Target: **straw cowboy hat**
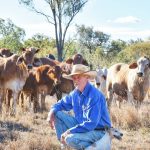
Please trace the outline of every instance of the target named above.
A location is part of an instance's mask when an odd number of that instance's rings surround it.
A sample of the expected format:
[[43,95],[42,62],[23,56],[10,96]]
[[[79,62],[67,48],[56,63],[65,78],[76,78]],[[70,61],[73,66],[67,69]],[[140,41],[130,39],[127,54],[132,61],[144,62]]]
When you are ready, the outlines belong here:
[[94,78],[97,74],[97,72],[95,71],[90,71],[90,68],[89,67],[82,64],[77,64],[75,65],[74,65],[72,69],[71,74],[66,75],[65,73],[63,76],[64,78],[72,80],[72,76],[75,75],[87,75],[91,78]]

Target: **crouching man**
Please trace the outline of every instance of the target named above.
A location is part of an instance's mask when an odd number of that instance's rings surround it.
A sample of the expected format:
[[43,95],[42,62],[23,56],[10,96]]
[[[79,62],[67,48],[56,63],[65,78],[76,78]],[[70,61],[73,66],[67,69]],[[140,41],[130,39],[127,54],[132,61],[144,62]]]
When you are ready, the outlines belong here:
[[[67,96],[62,98],[62,99],[52,106],[48,115],[47,122],[48,120],[50,125],[53,129],[55,128],[58,140],[63,144],[77,150],[88,149],[93,145],[94,147],[95,142],[99,141],[99,146],[102,147],[98,150],[110,150],[111,148],[111,141],[109,135],[106,130],[106,128],[111,128],[111,123],[109,114],[105,98],[101,92],[92,85],[89,82],[90,79],[96,76],[96,71],[90,71],[89,67],[85,66],[81,64],[78,64],[73,66],[71,74],[67,75],[64,75],[64,77],[73,81],[76,88],[68,95]],[[69,115],[63,111],[71,111],[69,110],[73,110],[74,114],[73,116]]]

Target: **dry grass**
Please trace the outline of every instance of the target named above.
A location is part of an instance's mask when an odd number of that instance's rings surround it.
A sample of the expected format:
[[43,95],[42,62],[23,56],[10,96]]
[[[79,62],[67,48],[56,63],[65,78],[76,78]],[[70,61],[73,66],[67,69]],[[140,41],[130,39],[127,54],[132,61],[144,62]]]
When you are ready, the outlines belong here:
[[[0,150],[60,150],[60,146],[57,140],[54,130],[51,130],[46,120],[49,107],[50,108],[51,104],[56,102],[54,98],[50,97],[47,97],[47,112],[34,114],[30,112],[26,111],[22,112],[22,111],[18,106],[17,113],[16,117],[12,117],[4,113],[0,118]],[[114,105],[111,110],[111,115],[113,126],[118,128],[122,131],[124,135],[122,141],[119,141],[113,138],[112,145],[112,150],[150,150],[150,103],[148,100],[143,103],[141,107],[138,111],[132,107],[127,105],[123,105],[121,109],[119,109]],[[24,109],[27,110],[29,109]]]

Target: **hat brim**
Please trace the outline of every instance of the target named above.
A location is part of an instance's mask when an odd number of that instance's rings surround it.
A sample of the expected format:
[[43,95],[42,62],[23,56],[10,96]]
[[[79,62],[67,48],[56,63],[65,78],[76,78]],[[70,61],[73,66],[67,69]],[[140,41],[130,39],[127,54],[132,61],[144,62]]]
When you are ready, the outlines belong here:
[[88,75],[90,79],[91,77],[91,79],[95,77],[96,77],[97,73],[96,71],[86,71],[88,72],[78,73],[73,73],[68,75],[64,74],[62,75],[64,79],[65,78],[71,80],[73,80],[72,76],[77,75]]

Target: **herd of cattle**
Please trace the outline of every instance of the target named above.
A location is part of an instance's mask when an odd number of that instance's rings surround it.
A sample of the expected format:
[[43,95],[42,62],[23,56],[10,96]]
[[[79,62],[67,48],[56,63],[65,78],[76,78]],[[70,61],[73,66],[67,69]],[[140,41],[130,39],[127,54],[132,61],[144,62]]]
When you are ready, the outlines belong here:
[[[89,65],[87,61],[83,57],[81,54],[77,54],[63,62],[56,61],[53,55],[49,55],[48,57],[36,57],[36,53],[40,50],[30,47],[32,48],[22,49],[22,55],[13,54],[9,49],[4,48],[0,49],[0,113],[2,113],[3,107],[6,106],[6,110],[8,111],[12,108],[11,112],[13,114],[17,113],[16,112],[17,103],[20,101],[22,108],[25,102],[28,98],[29,109],[33,104],[32,109],[35,112],[46,110],[45,101],[46,95],[53,96],[55,93],[58,100],[62,97],[62,93],[68,93],[74,89],[74,86],[72,81],[62,77],[63,73],[68,74],[71,72],[72,65],[76,64],[80,64]],[[138,59],[137,62],[129,65],[127,64],[119,63],[112,66],[108,69],[106,68],[100,69],[102,68],[97,69],[97,76],[94,80],[95,85],[106,97],[108,102],[108,106],[110,107],[113,99],[117,99],[120,103],[124,100],[136,105],[138,108],[144,99],[150,88],[150,59],[144,56]],[[12,107],[11,107],[11,99],[12,101]]]

